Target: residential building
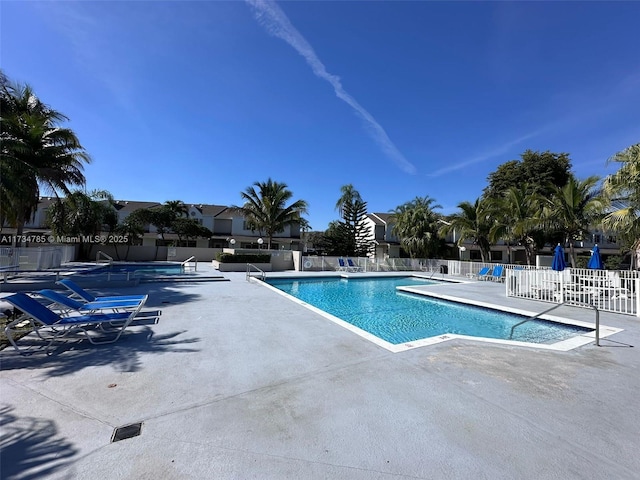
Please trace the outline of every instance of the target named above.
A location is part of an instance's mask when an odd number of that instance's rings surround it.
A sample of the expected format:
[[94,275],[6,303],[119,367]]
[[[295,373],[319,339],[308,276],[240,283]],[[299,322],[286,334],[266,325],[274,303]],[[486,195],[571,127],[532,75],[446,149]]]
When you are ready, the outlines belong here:
[[[212,232],[211,238],[200,238],[195,240],[183,241],[181,246],[223,248],[266,248],[268,240],[263,232],[253,231],[248,227],[246,220],[241,212],[224,205],[192,204],[187,204],[187,217],[193,219]],[[49,197],[42,197],[33,218],[25,224],[23,233],[26,238],[37,235],[48,235],[52,232],[47,226],[47,211],[56,199]],[[285,227],[282,232],[278,232],[272,240],[272,249],[301,250],[301,230],[298,224]],[[173,233],[165,233],[161,236],[153,225],[145,225],[143,236],[137,243],[147,246],[162,246],[174,244],[178,241],[178,236]],[[161,203],[156,202],[121,200],[116,200],[114,204],[118,215],[118,222],[122,223],[136,209],[160,207]],[[15,230],[5,226],[2,231],[7,239]]]
[[[208,238],[200,238],[188,241],[182,240],[181,246],[212,248],[266,248],[267,239],[262,232],[251,231],[242,213],[228,206],[207,204],[187,204],[187,215],[211,231],[212,235]],[[396,258],[403,255],[399,238],[393,234],[393,214],[376,212],[367,214],[365,221],[369,228],[370,234],[369,238],[375,246],[372,256],[376,258]],[[603,256],[620,255],[620,246],[615,235],[596,228],[584,239],[573,244],[577,255],[586,255],[597,243]],[[38,207],[32,219],[25,224],[23,233],[25,237],[43,234],[47,235],[51,232],[47,226],[47,213],[55,198],[49,197],[41,197]],[[491,246],[491,262],[518,263],[526,263],[524,247],[501,241]],[[303,250],[300,225],[293,225],[276,234],[272,241],[272,249]],[[178,241],[178,236],[173,233],[159,234],[153,225],[145,225],[143,237],[137,243],[146,246],[158,246],[175,245]],[[136,209],[160,207],[162,203],[143,201],[115,200],[115,207],[118,213],[118,221],[122,222]],[[458,250],[460,260],[481,261],[480,249],[469,239]],[[0,244],[10,244],[11,234],[16,232],[5,225],[0,236]],[[445,239],[451,247],[457,246],[455,230]],[[549,245],[539,253],[550,255],[554,245]]]
[[369,239],[374,242],[375,248],[372,254],[375,258],[395,258],[400,257],[400,241],[393,233],[393,215],[388,213],[368,213],[365,221],[370,230],[370,234]]

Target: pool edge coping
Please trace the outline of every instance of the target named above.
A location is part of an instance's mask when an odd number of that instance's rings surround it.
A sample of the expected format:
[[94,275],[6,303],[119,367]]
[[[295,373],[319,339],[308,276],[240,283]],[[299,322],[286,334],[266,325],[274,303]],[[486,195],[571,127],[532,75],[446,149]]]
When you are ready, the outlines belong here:
[[[299,299],[263,281],[251,277],[251,281],[262,285],[361,337],[393,353],[397,353],[454,340],[467,340],[504,345],[564,352],[586,345],[595,341],[595,325],[591,323],[552,315],[541,315],[540,319],[594,330],[551,344],[539,344],[535,343],[447,333],[399,344],[393,344],[378,337],[329,313]],[[397,286],[397,290],[469,305],[481,307],[526,316],[533,316],[539,313],[521,309],[445,295],[424,290],[416,290],[416,287],[408,286]],[[623,331],[622,329],[601,324],[599,338],[601,339]],[[280,277],[283,279],[308,278],[354,278],[338,274],[329,276]],[[404,276],[424,278],[407,272]],[[450,283],[468,283],[463,281]],[[376,275],[380,278],[385,278],[381,275]],[[363,276],[353,276],[358,279]],[[279,277],[273,275],[274,280]],[[374,274],[368,277],[373,278]]]

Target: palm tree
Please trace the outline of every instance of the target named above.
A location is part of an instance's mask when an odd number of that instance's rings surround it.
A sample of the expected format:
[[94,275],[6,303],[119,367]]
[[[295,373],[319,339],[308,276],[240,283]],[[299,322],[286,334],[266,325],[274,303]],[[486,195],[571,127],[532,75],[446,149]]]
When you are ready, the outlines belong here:
[[268,248],[271,249],[272,239],[275,234],[284,230],[286,226],[292,225],[300,222],[302,214],[307,213],[308,203],[303,200],[298,200],[289,205],[285,205],[294,196],[285,183],[275,182],[270,178],[265,182],[255,182],[253,186],[247,187],[241,196],[245,202],[241,207],[235,206],[231,207],[242,213],[253,231],[263,232],[268,238]]
[[97,235],[104,230],[113,231],[117,223],[117,212],[115,208],[113,196],[108,191],[102,190],[94,190],[88,193],[80,190],[72,191],[67,197],[54,202],[47,212],[52,230],[55,235],[86,236]]
[[[124,258],[126,261],[130,250],[130,246],[134,245],[138,242],[139,238],[143,236],[144,232],[144,224],[138,216],[130,214],[120,223],[116,227],[113,231],[122,237],[126,238],[126,248]],[[118,249],[119,244],[115,242],[114,247],[117,259],[120,260],[120,255]]]
[[298,223],[299,223],[300,227],[300,230],[302,234],[306,234],[312,230],[312,228],[309,222],[306,218],[301,217]]
[[474,204],[467,201],[462,202],[457,207],[461,211],[452,215],[448,218],[448,224],[443,225],[440,229],[441,234],[445,235],[455,230],[459,236],[456,245],[461,246],[465,240],[470,239],[480,248],[482,262],[486,262],[490,261],[490,243],[489,236],[492,223],[487,207],[489,202],[482,197],[476,199]]
[[394,221],[394,225],[392,229],[393,234],[400,238],[401,245],[411,258],[428,258],[433,254],[437,253],[439,246],[438,225],[439,215],[434,212],[434,208],[443,208],[439,205],[434,205],[435,200],[427,196],[423,197],[417,197],[413,200],[397,207],[393,212]]
[[167,209],[175,217],[173,218],[187,217],[189,210],[187,206],[183,201],[179,200],[168,200],[170,201],[165,201],[163,207]]
[[343,213],[345,205],[352,204],[357,201],[363,202],[362,198],[359,192],[354,188],[352,184],[348,184],[341,187],[341,195],[336,203],[335,207],[338,211],[340,216],[343,216]]
[[172,223],[171,230],[178,235],[178,242],[177,246],[188,246],[183,244],[183,237],[188,241],[199,237],[204,238],[209,238],[212,236],[212,232],[207,228],[200,224],[196,219],[191,218],[177,217]]
[[365,257],[369,255],[373,247],[373,242],[370,238],[370,228],[367,222],[367,202],[359,199],[355,199],[351,202],[345,203],[342,212],[342,219],[336,223],[337,227],[330,237],[330,251],[337,255],[344,256],[348,256]]
[[543,243],[542,238],[541,223],[542,201],[540,196],[532,192],[527,183],[517,187],[509,187],[501,197],[490,199],[487,207],[493,219],[494,223],[490,231],[489,238],[493,243],[500,239],[506,239],[520,244],[524,247],[528,266],[532,264],[535,253],[539,246]]
[[88,253],[86,246],[85,237],[93,237],[106,230],[110,232],[115,230],[117,223],[117,213],[112,195],[108,192],[103,190],[95,190],[89,193],[77,189],[68,195],[64,199],[60,199],[51,205],[47,213],[50,226],[54,235],[60,235],[76,237],[80,238],[80,255],[85,257]]
[[[603,187],[603,192],[613,208],[603,219],[603,226],[615,231],[626,245],[636,252],[636,261],[640,262],[640,142],[627,148],[611,157],[608,161],[622,164],[619,170],[605,179]],[[633,259],[631,263],[633,269]]]
[[570,258],[572,267],[576,268],[576,262],[574,246],[574,241],[582,239],[588,233],[590,228],[598,221],[603,210],[604,202],[602,197],[596,188],[600,177],[592,176],[580,181],[571,175],[564,187],[554,187],[551,197],[544,199],[543,219],[548,226],[562,233],[564,237],[564,242],[569,245]]
[[138,209],[131,214],[136,223],[143,225],[148,224],[154,226],[163,244],[165,240],[164,234],[169,232],[174,221],[179,218],[183,218],[188,216],[188,207],[180,200],[170,200],[161,205],[157,205],[149,208]]
[[335,207],[338,210],[341,220],[333,222],[333,225],[327,231],[326,237],[328,245],[327,251],[333,255],[366,257],[371,251],[373,244],[369,238],[369,228],[366,222],[367,214],[367,203],[362,198],[359,192],[350,184],[341,186],[341,195],[337,201]]
[[300,230],[301,236],[302,241],[304,246],[303,251],[307,251],[306,247],[309,241],[309,233],[311,232],[312,228],[308,220],[308,219],[301,217],[299,221]]
[[0,201],[3,207],[0,213],[0,221],[7,221],[17,229],[17,234],[21,235],[25,224],[33,215],[36,210],[41,187],[57,197],[59,192],[67,195],[71,193],[69,187],[73,185],[82,186],[86,182],[82,172],[84,163],[90,163],[90,158],[81,145],[72,130],[57,126],[62,121],[67,120],[67,117],[43,104],[28,85],[11,84],[3,74],[0,80],[1,117],[0,132],[1,147],[0,152]]

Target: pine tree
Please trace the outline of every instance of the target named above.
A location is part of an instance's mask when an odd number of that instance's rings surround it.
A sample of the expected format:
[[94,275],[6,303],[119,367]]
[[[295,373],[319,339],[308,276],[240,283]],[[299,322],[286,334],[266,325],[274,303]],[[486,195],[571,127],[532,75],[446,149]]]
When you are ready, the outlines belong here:
[[361,200],[357,199],[350,202],[344,203],[342,207],[342,219],[337,222],[333,222],[326,234],[329,245],[328,252],[333,255],[352,257],[363,257],[368,255],[371,251],[373,247],[373,243],[369,238],[369,229],[365,222],[367,211],[367,203]]

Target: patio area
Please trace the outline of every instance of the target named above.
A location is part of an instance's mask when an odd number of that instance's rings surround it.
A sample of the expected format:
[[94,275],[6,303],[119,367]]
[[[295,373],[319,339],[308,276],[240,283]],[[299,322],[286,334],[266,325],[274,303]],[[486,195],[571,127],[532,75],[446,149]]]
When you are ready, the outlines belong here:
[[[637,317],[603,313],[600,322],[624,330],[601,341],[601,348],[591,344],[565,352],[456,340],[397,353],[389,352],[256,283],[246,281],[244,273],[225,273],[226,282],[151,283],[104,293],[149,294],[148,307],[163,310],[158,323],[130,326],[117,344],[94,346],[85,341],[66,343],[52,355],[19,356],[11,347],[0,352],[2,444],[0,470],[5,479],[47,478],[278,479],[636,479],[640,470],[640,411],[638,407],[640,322]],[[512,306],[537,313],[550,305],[530,299],[506,298],[504,283],[471,281],[436,286],[444,295]],[[115,428],[142,422],[141,435],[111,443]],[[553,314],[593,322],[592,310],[563,306]]]

